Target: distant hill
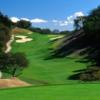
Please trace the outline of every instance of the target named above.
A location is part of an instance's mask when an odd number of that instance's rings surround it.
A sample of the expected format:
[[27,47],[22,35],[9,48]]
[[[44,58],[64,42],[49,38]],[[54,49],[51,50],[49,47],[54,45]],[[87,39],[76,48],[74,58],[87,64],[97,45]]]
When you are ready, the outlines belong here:
[[12,29],[12,33],[15,34],[21,34],[26,33],[30,34],[34,32],[31,31],[26,29],[15,27],[17,28]]

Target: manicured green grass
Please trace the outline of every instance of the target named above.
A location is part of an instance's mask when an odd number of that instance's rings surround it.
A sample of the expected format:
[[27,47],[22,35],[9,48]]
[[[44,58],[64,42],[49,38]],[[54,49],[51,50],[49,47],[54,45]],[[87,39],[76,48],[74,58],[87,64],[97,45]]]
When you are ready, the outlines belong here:
[[0,90],[0,100],[99,100],[100,98],[100,85],[98,84],[76,84],[78,85],[72,84],[74,85],[65,85],[49,86],[33,87],[20,88],[8,89]]
[[[72,72],[76,70],[82,69],[87,66],[86,65],[86,64],[78,62],[76,62],[80,59],[74,58],[75,59],[71,58],[61,58],[57,59],[43,60],[48,56],[49,52],[49,48],[50,48],[52,43],[51,43],[49,39],[50,39],[50,36],[46,35],[42,35],[37,33],[34,33],[30,35],[27,35],[32,38],[33,38],[33,41],[26,43],[21,44],[19,43],[15,43],[14,42],[12,51],[15,52],[24,52],[29,60],[29,64],[28,68],[26,68],[23,72],[23,73],[20,77],[20,78],[26,80],[24,81],[28,81],[32,83],[33,82],[34,84],[34,81],[31,81],[35,79],[36,80],[42,80],[50,84],[63,84],[71,82],[77,82],[75,81],[69,81],[67,78],[74,73]],[[53,35],[51,35],[52,37],[53,37]],[[54,34],[54,38],[55,36]]]
[[[74,73],[73,71],[85,68],[87,64],[78,61],[80,60],[79,58],[75,58],[69,57],[56,59],[44,60],[48,55],[49,53],[49,48],[51,48],[51,44],[52,44],[49,40],[50,36],[34,33],[34,34],[28,36],[33,38],[33,41],[26,43],[21,44],[17,43],[14,42],[12,51],[15,52],[24,52],[29,60],[30,62],[28,68],[25,69],[22,74],[19,78],[20,78],[28,82],[33,83],[33,86],[32,86],[30,87],[14,88],[8,89],[1,89],[0,92],[0,100],[99,100],[100,98],[100,86],[98,81],[98,84],[91,83],[86,83],[78,81],[72,81],[68,80],[68,77]],[[38,80],[43,81],[43,82],[47,82],[49,84],[44,84],[36,82],[34,82]],[[34,85],[38,85],[36,86],[34,86]],[[43,86],[44,85],[46,86]]]

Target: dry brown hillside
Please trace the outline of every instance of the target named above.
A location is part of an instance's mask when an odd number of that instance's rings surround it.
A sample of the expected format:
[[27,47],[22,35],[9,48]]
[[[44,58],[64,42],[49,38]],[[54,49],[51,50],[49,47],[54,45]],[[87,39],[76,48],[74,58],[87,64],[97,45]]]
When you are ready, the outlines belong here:
[[26,33],[31,34],[33,32],[31,31],[26,29],[15,27],[17,28],[12,29],[12,33],[17,34],[21,34]]

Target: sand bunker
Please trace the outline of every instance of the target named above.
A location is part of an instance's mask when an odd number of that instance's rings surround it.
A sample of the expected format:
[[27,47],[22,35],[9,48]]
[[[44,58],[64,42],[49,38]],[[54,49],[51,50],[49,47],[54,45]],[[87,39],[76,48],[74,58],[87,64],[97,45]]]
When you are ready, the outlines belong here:
[[18,38],[20,38],[15,41],[18,43],[24,43],[34,40],[32,38],[28,38],[28,36],[19,35],[14,37]]
[[4,88],[13,87],[19,87],[26,86],[30,86],[32,85],[28,83],[21,80],[17,78],[14,78],[10,79],[0,79],[0,88]]
[[51,38],[50,39],[51,41],[54,40],[63,38],[65,36],[59,36]]

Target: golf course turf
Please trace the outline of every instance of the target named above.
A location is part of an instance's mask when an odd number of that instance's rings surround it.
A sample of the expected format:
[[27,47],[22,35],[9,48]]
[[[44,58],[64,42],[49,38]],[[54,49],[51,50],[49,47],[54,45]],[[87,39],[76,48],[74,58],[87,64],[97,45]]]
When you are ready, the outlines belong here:
[[74,84],[76,85],[72,84],[74,85],[65,85],[49,86],[33,87],[17,88],[9,89],[5,89],[1,90],[0,95],[0,99],[3,100],[7,100],[5,99],[10,100],[99,100],[100,96],[100,85],[98,84],[76,84],[78,85]]
[[73,80],[68,80],[68,77],[74,73],[74,71],[85,68],[87,64],[85,63],[79,62],[80,58],[67,57],[63,58],[58,58],[46,60],[45,59],[49,54],[49,50],[52,46],[51,47],[52,43],[50,41],[50,36],[46,35],[42,35],[37,33],[32,33],[34,34],[23,34],[26,35],[34,40],[31,41],[26,43],[22,43],[22,44],[14,42],[12,46],[12,52],[24,52],[29,61],[29,66],[25,69],[23,71],[19,78],[27,82],[32,84],[32,86],[19,88],[9,88],[1,89],[0,92],[0,100],[99,100],[100,96],[99,93],[100,95],[99,89],[100,91],[100,86],[99,84],[87,83],[82,82]]
[[[14,42],[12,50],[14,52],[24,52],[29,61],[29,65],[23,72],[20,77],[20,78],[26,80],[24,81],[29,81],[34,83],[34,79],[35,80],[43,81],[49,84],[62,84],[71,82],[67,79],[67,78],[75,72],[72,71],[74,71],[85,68],[86,66],[86,64],[84,63],[82,63],[78,61],[80,59],[76,58],[67,57],[65,58],[60,58],[45,60],[45,58],[49,56],[50,52],[49,54],[49,49],[52,45],[51,41],[50,43],[50,39],[49,37],[51,36],[46,35],[42,35],[38,33],[34,33],[29,35],[27,33],[26,35],[33,39],[32,41],[25,43],[20,44],[15,42]],[[55,35],[54,36],[55,38]]]

